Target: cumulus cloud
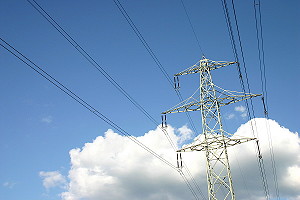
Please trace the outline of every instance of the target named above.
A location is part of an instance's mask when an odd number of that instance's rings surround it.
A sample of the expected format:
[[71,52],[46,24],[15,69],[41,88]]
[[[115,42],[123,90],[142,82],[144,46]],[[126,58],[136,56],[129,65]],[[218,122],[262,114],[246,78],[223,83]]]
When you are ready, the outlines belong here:
[[[146,200],[168,200],[191,199],[193,198],[187,187],[177,172],[135,144],[126,137],[120,135],[109,129],[104,136],[99,136],[92,143],[87,143],[81,148],[73,149],[70,151],[71,163],[71,167],[69,171],[69,180],[67,190],[61,194],[62,200],[77,200],[81,199],[90,200],[111,200],[115,199],[122,200],[126,200],[130,199],[135,200],[141,199]],[[255,119],[242,125],[237,131],[233,137],[253,137],[253,134],[259,137],[261,150],[264,158],[265,166],[268,179],[271,196],[275,194],[270,161],[268,133],[272,139],[281,198],[285,198],[291,200],[299,200],[300,194],[299,186],[300,162],[300,140],[297,133],[293,133],[272,120],[260,119]],[[244,200],[260,199],[264,197],[259,172],[254,142],[249,142],[229,148],[230,163],[232,171],[233,182],[235,187],[236,198]],[[176,165],[176,155],[161,130],[158,128],[149,132],[144,135],[136,138],[163,157]],[[194,176],[203,193],[206,194],[205,154],[202,152],[182,153],[184,162],[188,165],[191,172]],[[190,137],[191,131],[185,126],[178,130],[168,125],[168,132],[171,138],[179,144],[183,140]],[[251,125],[255,124],[255,132],[252,133]],[[268,126],[265,124],[268,120]]]
[[[244,137],[253,137],[253,134],[259,138],[260,146],[264,160],[266,173],[267,175],[270,192],[273,197],[275,193],[274,188],[275,188],[274,184],[271,161],[270,150],[270,143],[273,147],[273,151],[275,156],[275,161],[280,194],[282,198],[297,200],[300,193],[299,186],[293,177],[295,177],[300,174],[300,170],[296,166],[300,167],[300,141],[298,133],[293,133],[281,126],[275,120],[268,120],[262,118],[258,119],[253,119],[240,127],[234,135]],[[258,194],[262,186],[260,177],[258,176],[259,172],[257,161],[256,162],[257,157],[255,149],[257,147],[252,143],[245,143],[247,144],[242,144],[229,149],[229,154],[231,159],[233,175],[236,181],[237,189],[241,189],[238,191],[243,191],[243,195],[247,196],[247,192],[239,186],[246,185],[250,194]],[[242,179],[238,174],[239,168],[243,169],[245,179],[250,179],[249,183],[243,183]],[[257,195],[251,198],[256,199]],[[239,162],[239,165],[233,164]],[[254,131],[252,133],[252,126]],[[263,197],[262,190],[261,192],[260,192]]]
[[[112,130],[108,130],[104,137],[100,136],[95,139],[92,143],[86,143],[82,149],[71,149],[70,154],[72,167],[69,173],[69,177],[70,181],[68,190],[62,194],[62,198],[66,200],[88,199],[93,200],[100,199],[105,200],[116,199],[120,200],[131,199],[180,199],[182,196],[180,189],[181,181],[179,174],[174,170],[125,137],[113,132]],[[158,128],[155,130],[151,130],[143,136],[137,137],[138,140],[156,152],[165,159],[175,164],[176,155],[165,137],[164,133]],[[178,137],[174,133],[174,128],[168,126],[167,130],[173,141],[178,141]],[[180,132],[185,135],[187,131],[183,128]]]
[[57,171],[50,171],[48,172],[42,171],[38,173],[43,180],[43,186],[47,189],[49,189],[55,187],[65,188],[67,182],[66,181],[65,177]]

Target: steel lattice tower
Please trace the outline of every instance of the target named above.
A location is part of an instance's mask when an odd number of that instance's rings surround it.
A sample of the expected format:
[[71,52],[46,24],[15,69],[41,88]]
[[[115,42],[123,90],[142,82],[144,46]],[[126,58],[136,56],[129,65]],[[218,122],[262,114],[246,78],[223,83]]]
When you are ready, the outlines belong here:
[[[195,139],[193,143],[183,146],[183,148],[177,151],[178,153],[190,151],[205,151],[207,168],[208,200],[215,200],[220,199],[229,200],[235,200],[235,194],[233,188],[230,167],[228,157],[227,148],[234,145],[250,141],[251,140],[255,140],[257,138],[239,138],[224,131],[222,124],[221,117],[220,107],[226,105],[248,99],[253,97],[260,96],[260,94],[254,94],[225,90],[215,85],[212,79],[211,71],[217,69],[236,63],[237,62],[212,61],[204,57],[201,60],[191,67],[179,73],[174,75],[174,80],[178,82],[178,76],[199,73],[200,75],[200,86],[193,95],[176,106],[162,113],[163,114],[201,110],[202,122],[202,135],[200,135]],[[175,86],[180,84],[175,82]]]

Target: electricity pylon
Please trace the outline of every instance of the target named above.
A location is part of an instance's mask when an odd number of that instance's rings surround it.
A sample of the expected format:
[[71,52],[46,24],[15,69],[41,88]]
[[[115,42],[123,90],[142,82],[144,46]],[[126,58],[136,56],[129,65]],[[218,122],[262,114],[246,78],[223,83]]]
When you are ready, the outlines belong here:
[[194,111],[201,110],[202,122],[202,134],[195,138],[191,144],[185,145],[181,149],[177,151],[178,153],[192,151],[205,151],[206,155],[206,165],[208,192],[208,200],[215,200],[219,199],[230,200],[235,200],[235,195],[233,187],[227,149],[228,147],[257,139],[255,138],[244,138],[233,136],[223,130],[221,119],[220,107],[261,95],[259,94],[255,94],[231,91],[222,89],[214,84],[212,78],[211,71],[217,69],[236,63],[236,62],[213,61],[203,57],[201,60],[191,67],[179,73],[174,75],[175,87],[179,87],[178,76],[199,73],[200,75],[200,86],[193,95],[176,106],[162,113],[163,114]]

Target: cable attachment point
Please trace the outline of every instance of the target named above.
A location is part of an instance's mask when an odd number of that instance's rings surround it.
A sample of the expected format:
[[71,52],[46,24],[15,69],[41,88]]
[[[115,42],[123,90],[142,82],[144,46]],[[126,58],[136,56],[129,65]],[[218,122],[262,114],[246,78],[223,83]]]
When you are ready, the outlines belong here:
[[174,76],[174,89],[178,90],[179,88],[180,90],[179,77],[178,76]]
[[161,116],[162,120],[162,125],[161,123],[162,127],[163,128],[167,128],[167,126],[166,115],[163,115]]
[[182,169],[183,164],[182,159],[181,153],[177,153],[177,168]]
[[268,112],[266,106],[264,97],[262,97],[262,100],[264,109],[264,113],[267,118],[268,116]]

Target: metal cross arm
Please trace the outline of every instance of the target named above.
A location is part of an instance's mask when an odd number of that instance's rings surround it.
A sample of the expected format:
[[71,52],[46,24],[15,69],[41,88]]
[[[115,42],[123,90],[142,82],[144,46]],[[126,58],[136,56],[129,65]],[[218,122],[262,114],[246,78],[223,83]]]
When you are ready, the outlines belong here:
[[218,61],[213,61],[208,59],[207,60],[204,56],[203,59],[199,61],[194,65],[181,72],[174,75],[174,76],[178,76],[190,74],[199,73],[204,69],[203,67],[205,64],[205,68],[207,68],[211,71],[212,70],[218,69],[223,67],[237,63],[237,62]]
[[[209,109],[215,105],[216,103],[220,106],[219,107],[227,105],[241,101],[255,97],[260,96],[262,95],[260,94],[255,94],[232,91],[226,90],[216,86],[215,87],[219,89],[215,91],[218,95],[217,98],[212,97],[208,97],[201,100],[200,99],[200,95],[197,96],[199,97],[194,97],[196,93],[196,92],[190,97],[187,99],[178,104],[172,108],[164,112],[162,112],[162,114],[175,113],[184,112],[195,111],[203,109]],[[199,90],[198,88],[197,91]]]
[[224,135],[221,135],[217,134],[215,135],[210,135],[205,137],[207,137],[206,140],[201,141],[201,139],[198,139],[193,142],[193,143],[186,145],[185,145],[179,150],[176,151],[179,152],[183,152],[200,151],[213,150],[217,149],[221,149],[225,147],[230,147],[239,144],[247,142],[252,140],[256,140],[256,138],[238,138],[228,137]]

